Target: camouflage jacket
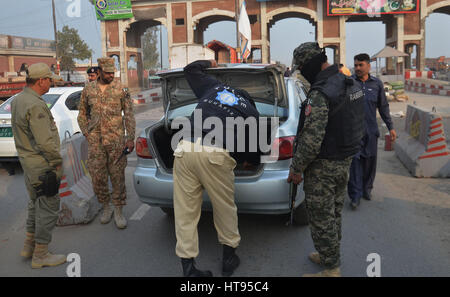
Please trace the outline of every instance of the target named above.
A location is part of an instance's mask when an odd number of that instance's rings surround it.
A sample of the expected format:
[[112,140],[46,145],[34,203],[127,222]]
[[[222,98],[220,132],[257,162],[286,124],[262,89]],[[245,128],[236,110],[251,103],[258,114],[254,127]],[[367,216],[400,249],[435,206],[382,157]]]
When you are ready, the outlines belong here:
[[46,103],[35,91],[26,86],[24,90],[15,97],[11,104],[11,121],[15,144],[20,162],[28,179],[33,187],[40,184],[38,177],[47,171],[56,169],[56,167],[62,164],[62,159],[60,153],[60,137],[52,115]]
[[127,133],[126,139],[134,141],[135,135],[135,121],[132,102],[128,92],[119,81],[114,80],[111,84],[107,85],[106,90],[102,93],[98,85],[97,81],[91,82],[86,85],[82,92],[79,109],[78,122],[81,130],[84,135],[92,133],[99,133],[101,136],[102,144],[106,145],[122,143],[125,137],[125,128]]
[[322,142],[324,138],[328,121],[328,112],[329,110],[327,98],[317,90],[313,90],[308,95],[308,103],[311,108],[307,107],[310,111],[307,112],[303,129],[299,132],[296,150],[292,162],[291,167],[295,173],[303,173],[310,163],[316,159],[320,152]]

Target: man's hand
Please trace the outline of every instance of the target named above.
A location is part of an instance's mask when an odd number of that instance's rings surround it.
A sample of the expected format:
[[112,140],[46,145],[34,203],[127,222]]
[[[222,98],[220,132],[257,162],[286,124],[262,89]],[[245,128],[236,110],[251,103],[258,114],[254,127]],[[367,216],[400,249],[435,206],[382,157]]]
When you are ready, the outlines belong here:
[[287,183],[291,183],[292,182],[297,185],[301,183],[303,181],[302,174],[303,173],[295,173],[291,167],[287,181]]
[[212,60],[209,60],[211,64],[211,67],[209,68],[214,68],[218,67],[218,65],[216,61],[217,60],[210,59]]
[[395,141],[397,137],[396,131],[393,129],[389,131],[391,139],[391,141]]
[[129,153],[131,153],[134,149],[134,141],[132,140],[128,140],[125,145],[128,149]]

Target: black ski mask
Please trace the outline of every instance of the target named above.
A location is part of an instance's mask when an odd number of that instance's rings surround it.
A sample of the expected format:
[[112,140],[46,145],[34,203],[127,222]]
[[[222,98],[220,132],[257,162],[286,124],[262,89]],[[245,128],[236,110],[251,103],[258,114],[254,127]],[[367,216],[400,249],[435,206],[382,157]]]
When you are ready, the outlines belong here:
[[327,61],[327,57],[324,50],[320,54],[318,54],[312,58],[305,64],[303,66],[301,70],[301,73],[305,78],[311,85],[314,83],[318,73],[321,71],[321,65]]

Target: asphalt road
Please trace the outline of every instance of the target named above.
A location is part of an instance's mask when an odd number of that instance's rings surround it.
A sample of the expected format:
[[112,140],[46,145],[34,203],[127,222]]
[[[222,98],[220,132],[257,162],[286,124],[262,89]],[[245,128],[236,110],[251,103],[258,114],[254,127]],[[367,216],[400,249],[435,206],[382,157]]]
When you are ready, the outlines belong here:
[[[342,263],[341,269],[343,276],[367,276],[367,256],[373,252],[381,256],[381,276],[450,276],[450,179],[417,179],[412,177],[395,156],[394,152],[382,151],[383,143],[380,142],[378,170],[372,202],[363,200],[358,211],[353,211],[345,204],[343,216],[343,238],[341,243]],[[107,225],[100,224],[98,215],[90,224],[61,227],[55,229],[50,249],[55,252],[64,254],[77,253],[81,259],[81,276],[181,276],[181,264],[175,253],[174,220],[157,208],[143,207],[132,186],[132,174],[135,168],[135,155],[131,153],[126,173],[128,203],[123,212],[128,219],[128,229],[118,231],[113,221]],[[241,258],[241,264],[234,276],[285,276],[294,277],[321,270],[307,259],[307,255],[314,250],[308,227],[285,227],[286,216],[239,215],[239,225],[242,238],[238,253]],[[0,167],[0,276],[65,276],[69,263],[56,267],[33,270],[29,261],[20,257],[25,231],[26,207],[28,200],[23,180],[23,173],[18,165],[16,175],[10,177],[4,168]],[[220,276],[222,250],[217,240],[211,213],[204,213],[199,223],[200,253],[197,262],[199,267],[212,270],[215,276]],[[138,131],[161,116],[162,108],[157,105],[137,106],[136,113]]]

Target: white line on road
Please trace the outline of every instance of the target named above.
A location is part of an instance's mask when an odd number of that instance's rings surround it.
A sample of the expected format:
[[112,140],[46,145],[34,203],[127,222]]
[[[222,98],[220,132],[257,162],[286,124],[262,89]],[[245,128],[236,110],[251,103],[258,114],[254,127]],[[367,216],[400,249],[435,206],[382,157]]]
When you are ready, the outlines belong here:
[[135,220],[137,221],[142,219],[149,210],[150,210],[151,206],[150,206],[146,204],[142,204],[130,218],[130,220]]

